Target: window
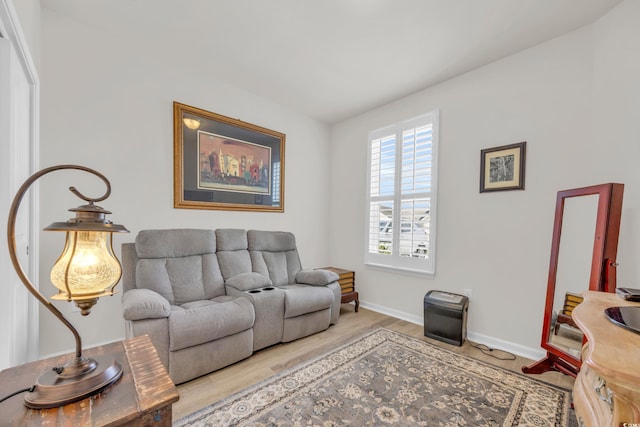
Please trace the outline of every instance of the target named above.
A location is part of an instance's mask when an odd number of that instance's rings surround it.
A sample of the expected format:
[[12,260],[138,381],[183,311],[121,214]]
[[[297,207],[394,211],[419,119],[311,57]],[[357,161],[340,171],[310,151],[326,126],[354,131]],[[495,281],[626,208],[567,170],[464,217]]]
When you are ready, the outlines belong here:
[[280,162],[274,162],[273,166],[272,179],[272,205],[275,206],[280,205]]
[[369,137],[368,168],[368,199],[365,262],[367,264],[433,275],[435,270],[436,164],[438,111],[434,112],[381,129],[370,132]]

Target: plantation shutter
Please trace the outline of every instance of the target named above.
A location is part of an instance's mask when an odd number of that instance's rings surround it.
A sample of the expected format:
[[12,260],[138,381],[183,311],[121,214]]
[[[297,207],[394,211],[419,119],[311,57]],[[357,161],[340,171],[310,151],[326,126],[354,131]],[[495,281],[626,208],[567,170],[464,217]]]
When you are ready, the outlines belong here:
[[369,138],[368,204],[365,262],[369,264],[433,274],[434,260],[434,245],[435,159],[435,131],[437,112],[436,112],[371,132]]

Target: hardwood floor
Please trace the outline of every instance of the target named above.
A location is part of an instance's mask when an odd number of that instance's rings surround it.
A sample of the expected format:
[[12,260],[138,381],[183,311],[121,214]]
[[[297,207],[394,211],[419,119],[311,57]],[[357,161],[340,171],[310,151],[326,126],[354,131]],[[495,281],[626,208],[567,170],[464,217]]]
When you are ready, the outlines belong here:
[[[180,400],[173,405],[173,418],[177,420],[217,401],[308,359],[317,356],[369,331],[383,327],[425,340],[448,349],[518,372],[522,366],[531,364],[532,360],[520,357],[514,360],[502,361],[490,356],[486,355],[467,341],[460,347],[450,345],[424,337],[423,326],[414,324],[362,308],[356,314],[352,305],[343,305],[339,322],[323,332],[285,344],[280,344],[258,351],[249,358],[220,370],[178,386]],[[550,372],[532,377],[570,389],[573,385],[573,378],[557,372]],[[492,354],[501,355],[499,351],[491,351]]]

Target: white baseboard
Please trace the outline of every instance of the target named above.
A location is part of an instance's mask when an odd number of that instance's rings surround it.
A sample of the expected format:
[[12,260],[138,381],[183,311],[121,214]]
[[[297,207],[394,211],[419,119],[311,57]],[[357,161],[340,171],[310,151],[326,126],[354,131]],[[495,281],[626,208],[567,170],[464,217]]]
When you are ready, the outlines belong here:
[[[516,355],[534,360],[540,359],[546,356],[546,352],[540,348],[533,348],[525,346],[482,334],[476,333],[468,329],[467,332],[467,339],[473,343],[484,344],[490,348],[502,350]],[[408,314],[404,312],[391,309],[375,304],[369,303],[365,301],[360,301],[360,306],[364,308],[418,325],[424,325],[424,321],[422,317]]]

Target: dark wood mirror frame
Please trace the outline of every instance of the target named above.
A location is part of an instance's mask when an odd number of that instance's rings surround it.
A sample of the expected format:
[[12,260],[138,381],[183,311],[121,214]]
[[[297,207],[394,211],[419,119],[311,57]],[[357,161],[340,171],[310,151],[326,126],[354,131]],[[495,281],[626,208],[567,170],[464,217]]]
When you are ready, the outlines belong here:
[[567,199],[584,196],[594,195],[598,196],[595,230],[589,285],[588,290],[608,292],[615,292],[616,284],[616,261],[624,185],[616,182],[562,191],[557,194],[550,262],[545,308],[542,332],[541,345],[547,352],[546,357],[528,366],[522,367],[522,371],[527,374],[537,374],[552,370],[558,371],[575,377],[581,366],[581,360],[549,344],[549,336],[552,326],[560,243],[565,203]]

